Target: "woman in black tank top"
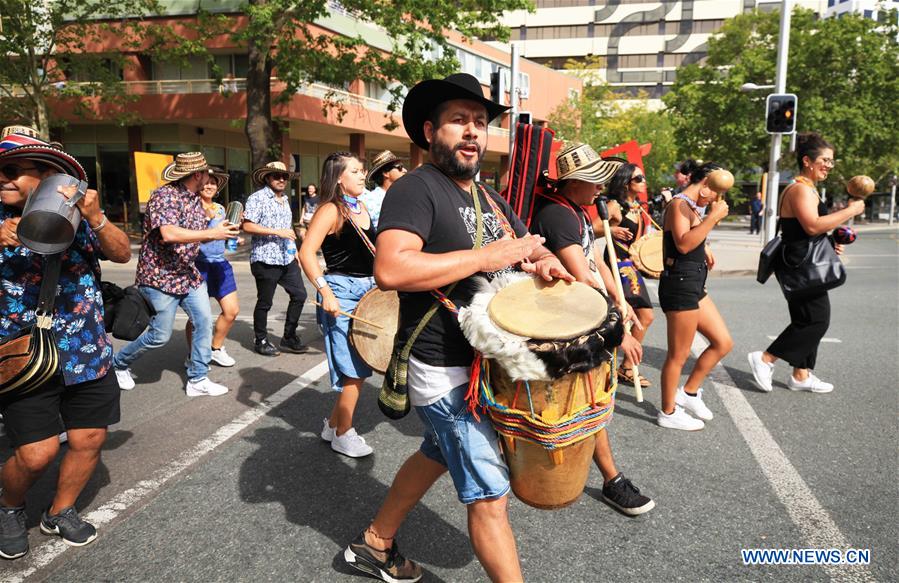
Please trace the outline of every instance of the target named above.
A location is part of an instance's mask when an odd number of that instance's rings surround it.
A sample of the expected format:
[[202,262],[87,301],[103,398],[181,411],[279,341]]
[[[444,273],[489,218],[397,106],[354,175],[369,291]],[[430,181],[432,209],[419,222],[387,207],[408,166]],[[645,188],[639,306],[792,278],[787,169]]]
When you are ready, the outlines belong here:
[[[713,414],[703,402],[701,385],[710,371],[732,348],[733,342],[723,319],[705,289],[707,273],[713,262],[706,248],[706,238],[717,223],[728,214],[728,206],[708,184],[709,173],[722,167],[713,163],[705,163],[692,171],[689,185],[671,201],[665,212],[663,242],[663,256],[664,270],[659,281],[659,300],[667,321],[668,350],[661,374],[662,404],[657,420],[660,426],[673,429],[698,430],[704,428],[704,421],[712,420]],[[690,355],[693,342],[697,331],[709,340],[709,345],[698,358],[685,384],[678,388],[683,367]],[[701,215],[699,208],[709,206],[705,219]]]
[[[350,317],[339,313],[352,314],[362,296],[374,287],[373,266],[375,230],[365,205],[357,199],[365,189],[365,174],[361,160],[349,152],[336,152],[324,161],[319,205],[310,223],[300,250],[300,259],[305,275],[318,289],[317,321],[322,332],[330,371],[331,387],[340,394],[329,417],[323,420],[322,439],[330,442],[333,450],[351,457],[363,457],[373,452],[352,426],[354,412],[362,384],[372,374],[372,370],[360,357],[349,341]],[[323,275],[317,256],[321,249],[327,268],[327,275]]]
[[[816,133],[799,135],[796,157],[801,171],[795,182],[783,192],[779,211],[781,235],[786,260],[796,262],[801,261],[812,239],[832,230],[851,218],[864,212],[864,202],[857,200],[850,201],[847,208],[827,216],[826,207],[821,201],[814,184],[825,179],[834,165],[834,147]],[[825,393],[833,391],[833,385],[823,381],[809,371],[815,368],[818,345],[829,327],[830,315],[829,293],[825,292],[787,301],[791,322],[769,346],[766,350],[749,353],[748,359],[756,384],[765,392],[773,391],[772,380],[774,364],[778,359],[786,360],[794,369],[787,383],[789,390]],[[842,245],[836,244],[835,249],[838,254],[842,253]]]

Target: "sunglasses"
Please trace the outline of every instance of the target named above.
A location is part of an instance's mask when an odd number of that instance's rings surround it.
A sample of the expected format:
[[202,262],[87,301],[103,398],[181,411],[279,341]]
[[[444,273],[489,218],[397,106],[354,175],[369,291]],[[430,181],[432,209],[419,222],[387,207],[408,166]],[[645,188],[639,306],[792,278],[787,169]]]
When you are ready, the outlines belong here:
[[30,170],[36,170],[36,166],[25,167],[14,164],[8,164],[0,167],[0,173],[8,179],[11,180],[15,180],[24,174],[25,171]]
[[288,180],[289,176],[288,174],[283,173],[280,173],[276,174],[271,174],[271,177],[275,180]]
[[393,170],[404,171],[405,169],[403,165],[401,164],[397,164],[392,166],[388,169],[388,172]]
[[645,176],[643,175],[639,175],[632,177],[629,182],[636,183],[641,183],[645,182]]

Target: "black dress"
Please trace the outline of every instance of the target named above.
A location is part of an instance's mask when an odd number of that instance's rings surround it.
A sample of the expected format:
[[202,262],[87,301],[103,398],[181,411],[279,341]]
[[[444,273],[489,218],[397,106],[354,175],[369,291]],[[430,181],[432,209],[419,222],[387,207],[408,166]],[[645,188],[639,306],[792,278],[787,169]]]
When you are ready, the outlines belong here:
[[[767,352],[787,362],[795,368],[814,369],[818,347],[828,328],[830,319],[830,305],[828,293],[825,291],[819,294],[794,300],[787,300],[791,322],[769,346]],[[797,219],[792,217],[780,219],[781,236],[786,248],[785,254],[788,261],[795,262],[802,260],[813,237],[807,234]],[[820,216],[827,215],[826,204],[820,203],[818,210]]]
[[[618,267],[626,301],[635,309],[642,308],[652,309],[652,303],[643,277],[630,258],[629,253],[630,245],[645,234],[643,213],[638,214],[637,222],[631,219],[625,211],[626,206],[622,205],[622,219],[619,225],[632,233],[633,237],[630,242],[623,242],[613,238],[616,249]],[[605,252],[605,261],[611,267],[608,251]],[[606,237],[612,237],[611,233],[607,233]]]

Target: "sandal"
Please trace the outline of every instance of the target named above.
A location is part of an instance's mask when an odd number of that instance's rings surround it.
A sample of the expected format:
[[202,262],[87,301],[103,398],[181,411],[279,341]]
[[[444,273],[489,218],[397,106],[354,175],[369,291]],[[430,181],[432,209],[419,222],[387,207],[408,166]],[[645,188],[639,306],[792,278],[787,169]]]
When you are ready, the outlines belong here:
[[[619,382],[623,382],[629,386],[633,386],[634,382],[633,371],[619,368],[617,372],[617,375]],[[642,375],[639,376],[641,388],[646,388],[651,386],[650,380]]]

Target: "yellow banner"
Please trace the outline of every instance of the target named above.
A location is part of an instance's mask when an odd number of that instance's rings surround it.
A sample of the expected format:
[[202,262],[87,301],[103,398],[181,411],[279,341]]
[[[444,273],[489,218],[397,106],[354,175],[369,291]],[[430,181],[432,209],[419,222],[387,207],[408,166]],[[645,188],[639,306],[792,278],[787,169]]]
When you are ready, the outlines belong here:
[[164,168],[175,159],[171,155],[142,152],[134,152],[134,157],[136,173],[136,182],[141,213],[143,212],[153,191],[164,184],[161,175]]

